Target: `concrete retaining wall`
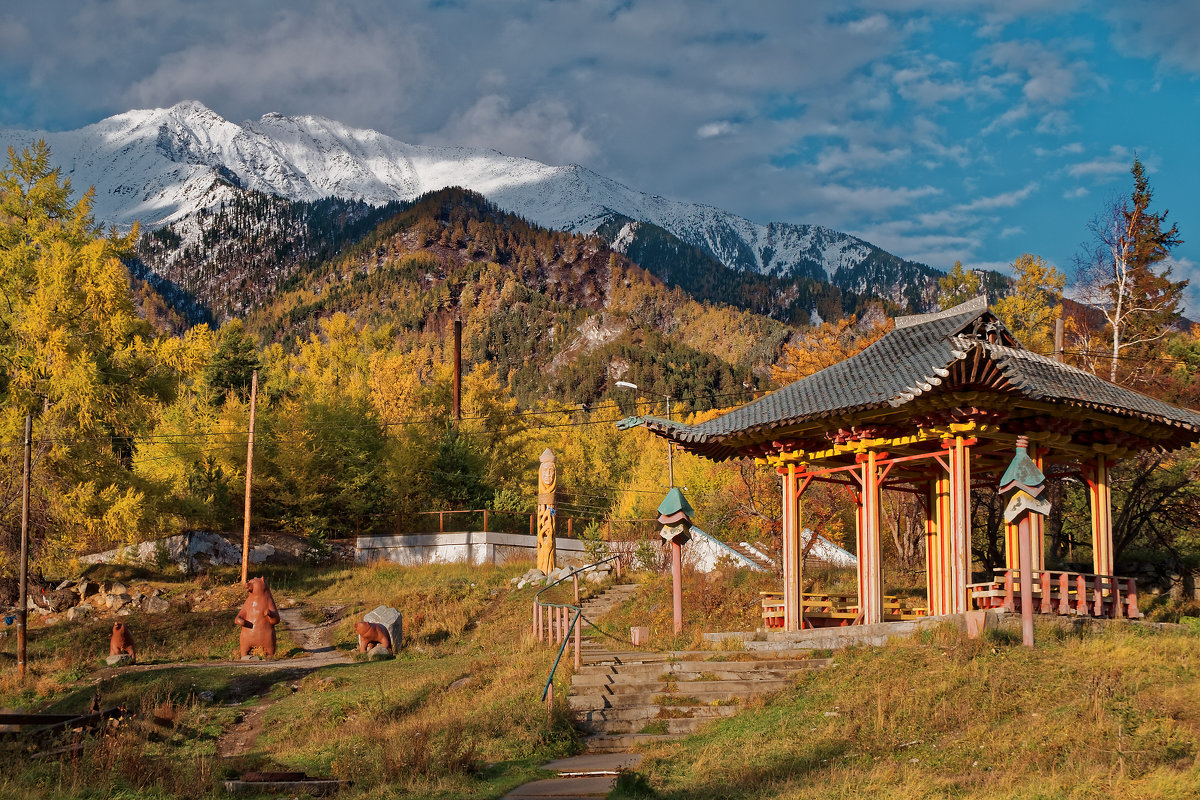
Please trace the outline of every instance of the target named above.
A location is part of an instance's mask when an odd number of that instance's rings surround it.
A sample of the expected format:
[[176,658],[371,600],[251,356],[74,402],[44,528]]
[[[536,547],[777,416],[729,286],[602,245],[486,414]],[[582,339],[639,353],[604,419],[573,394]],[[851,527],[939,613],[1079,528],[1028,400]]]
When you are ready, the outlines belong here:
[[[536,536],[491,532],[446,532],[448,533],[362,536],[357,539],[355,561],[361,564],[380,559],[407,565],[442,563],[502,564],[511,561],[536,561]],[[556,564],[561,566],[587,563],[587,556],[582,542],[576,539],[556,538]]]

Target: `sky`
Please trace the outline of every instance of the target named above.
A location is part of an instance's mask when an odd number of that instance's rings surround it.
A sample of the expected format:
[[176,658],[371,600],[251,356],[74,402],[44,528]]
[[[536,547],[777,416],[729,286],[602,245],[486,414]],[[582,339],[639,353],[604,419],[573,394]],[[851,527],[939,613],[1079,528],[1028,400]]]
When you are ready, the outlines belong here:
[[1200,45],[1200,3],[1190,0],[1091,2],[1084,0],[728,0],[442,0],[438,2],[209,0],[44,0],[0,7],[0,126],[58,130],[78,127],[119,112],[198,100],[235,123],[270,113],[322,115],[413,143],[483,146],[553,164],[578,163],[646,192],[717,206],[754,220],[820,224],[860,236],[890,252],[946,270],[958,259],[968,266],[1003,269],[1024,252],[1035,253],[1071,275],[1090,220],[1133,187],[1129,171],[1135,152],[1147,166],[1157,211],[1168,209],[1185,242],[1175,252],[1175,276],[1195,278],[1188,308],[1200,311]]

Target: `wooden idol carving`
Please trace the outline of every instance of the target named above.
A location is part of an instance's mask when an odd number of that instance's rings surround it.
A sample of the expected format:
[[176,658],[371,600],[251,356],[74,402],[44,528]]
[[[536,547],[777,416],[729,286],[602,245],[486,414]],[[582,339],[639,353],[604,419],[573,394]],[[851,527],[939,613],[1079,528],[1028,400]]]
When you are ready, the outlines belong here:
[[547,448],[541,455],[538,477],[537,536],[537,568],[547,575],[555,568],[556,553],[555,548],[555,497],[557,477],[555,455]]

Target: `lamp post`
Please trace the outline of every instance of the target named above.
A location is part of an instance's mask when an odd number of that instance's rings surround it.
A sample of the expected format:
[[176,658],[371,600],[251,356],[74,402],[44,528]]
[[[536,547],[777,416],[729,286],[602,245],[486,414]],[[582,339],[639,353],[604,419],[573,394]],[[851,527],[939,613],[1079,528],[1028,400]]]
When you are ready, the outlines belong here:
[[[669,489],[674,489],[673,470],[673,443],[668,439],[668,471]],[[631,382],[620,380],[615,383],[615,386],[634,390],[635,392],[639,389],[638,385]],[[668,393],[662,395],[666,399],[667,417],[668,421],[672,421],[671,397]],[[636,394],[635,396],[635,407],[636,405]]]

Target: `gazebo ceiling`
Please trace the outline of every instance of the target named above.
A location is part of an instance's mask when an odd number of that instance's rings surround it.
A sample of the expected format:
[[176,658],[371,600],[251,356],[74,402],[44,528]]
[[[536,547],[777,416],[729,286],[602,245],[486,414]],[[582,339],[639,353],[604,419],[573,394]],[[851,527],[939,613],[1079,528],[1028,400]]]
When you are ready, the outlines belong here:
[[856,439],[930,432],[969,420],[983,424],[1002,441],[1018,433],[1041,432],[1058,444],[1079,448],[1113,448],[1125,452],[1148,449],[1170,450],[1200,441],[1200,414],[1115,385],[1089,373],[1024,349],[987,307],[985,297],[979,297],[946,311],[898,318],[894,329],[857,355],[702,424],[687,425],[649,416],[640,420],[649,430],[693,452],[718,461],[745,455],[764,456],[792,449],[809,450]]

